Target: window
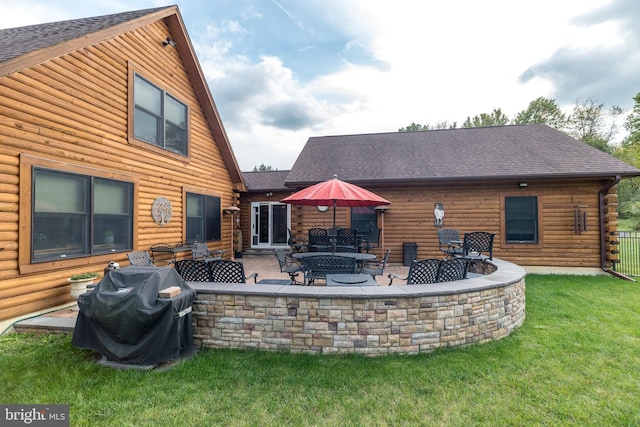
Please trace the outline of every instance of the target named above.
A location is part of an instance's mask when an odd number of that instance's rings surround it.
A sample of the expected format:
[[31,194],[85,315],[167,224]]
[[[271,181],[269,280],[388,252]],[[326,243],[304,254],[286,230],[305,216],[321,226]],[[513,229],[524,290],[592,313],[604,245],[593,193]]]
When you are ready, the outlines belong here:
[[372,228],[377,228],[377,215],[375,209],[371,207],[352,207],[351,210],[351,228],[357,228],[359,233],[365,233],[369,232]]
[[187,124],[188,110],[186,105],[134,72],[134,100],[133,137],[157,146],[186,156],[188,152],[187,137]]
[[538,243],[538,208],[537,197],[533,196],[531,197],[505,197],[505,231],[507,243]]
[[33,169],[31,256],[31,262],[37,262],[88,256],[132,249],[133,203],[133,184],[115,180],[38,168]]
[[193,193],[187,193],[186,198],[186,209],[187,213],[186,224],[186,237],[188,241],[204,242],[221,240],[221,203],[219,197],[202,195]]

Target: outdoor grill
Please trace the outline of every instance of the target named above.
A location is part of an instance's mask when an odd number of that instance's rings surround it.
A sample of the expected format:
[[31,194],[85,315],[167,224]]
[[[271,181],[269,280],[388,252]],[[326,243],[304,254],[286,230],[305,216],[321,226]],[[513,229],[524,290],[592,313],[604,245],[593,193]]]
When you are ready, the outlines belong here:
[[191,311],[196,291],[190,288],[174,269],[170,267],[159,268],[150,266],[130,266],[111,271],[103,278],[93,291],[82,295],[78,299],[79,311],[72,341],[74,346],[93,350],[103,355],[103,361],[134,365],[153,365],[172,360],[179,359],[182,354],[193,350],[193,332]]

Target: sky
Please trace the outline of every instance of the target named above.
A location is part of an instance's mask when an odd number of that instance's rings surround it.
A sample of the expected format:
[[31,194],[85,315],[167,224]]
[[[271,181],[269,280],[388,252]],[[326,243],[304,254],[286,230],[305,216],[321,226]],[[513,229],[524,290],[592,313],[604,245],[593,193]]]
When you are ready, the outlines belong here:
[[95,16],[177,4],[240,167],[245,172],[263,164],[279,170],[290,169],[308,139],[315,136],[394,132],[413,123],[432,125],[444,121],[462,123],[465,119],[500,108],[511,119],[537,97],[553,98],[568,113],[577,100],[595,99],[609,107],[616,105],[630,112],[634,105],[633,98],[640,90],[640,0],[547,0],[525,1],[499,0],[173,0],[1,0],[0,5],[0,28],[5,28]]

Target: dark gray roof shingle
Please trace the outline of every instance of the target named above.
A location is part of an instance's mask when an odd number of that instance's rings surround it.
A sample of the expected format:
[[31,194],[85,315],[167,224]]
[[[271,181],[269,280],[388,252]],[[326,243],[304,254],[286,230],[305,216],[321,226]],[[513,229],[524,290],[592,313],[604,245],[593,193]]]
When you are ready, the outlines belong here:
[[0,63],[37,50],[50,47],[71,40],[147,15],[167,8],[162,7],[101,16],[41,24],[5,29],[0,29]]
[[248,191],[280,191],[291,190],[284,185],[284,183],[289,171],[287,170],[280,171],[265,171],[243,172],[243,175],[246,185]]
[[555,178],[600,177],[623,176],[640,176],[640,170],[546,125],[540,124],[485,127],[426,131],[315,137],[309,139],[285,180],[288,186],[305,185],[330,179],[336,173],[341,180],[365,183],[401,181],[450,181],[492,179]]

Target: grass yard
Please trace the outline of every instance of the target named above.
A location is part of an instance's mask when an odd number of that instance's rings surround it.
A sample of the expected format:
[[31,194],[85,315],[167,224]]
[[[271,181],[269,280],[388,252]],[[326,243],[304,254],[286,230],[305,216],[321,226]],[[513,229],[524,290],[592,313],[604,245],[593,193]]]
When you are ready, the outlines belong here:
[[96,354],[70,346],[70,337],[10,335],[0,338],[0,380],[4,403],[70,403],[71,425],[102,426],[309,426],[385,426],[390,425],[473,426],[636,426],[640,425],[640,284],[609,277],[530,275],[527,279],[527,315],[524,326],[505,339],[492,343],[413,356],[393,356],[372,358],[222,350],[206,350],[168,370],[144,372],[115,370],[95,365]]

